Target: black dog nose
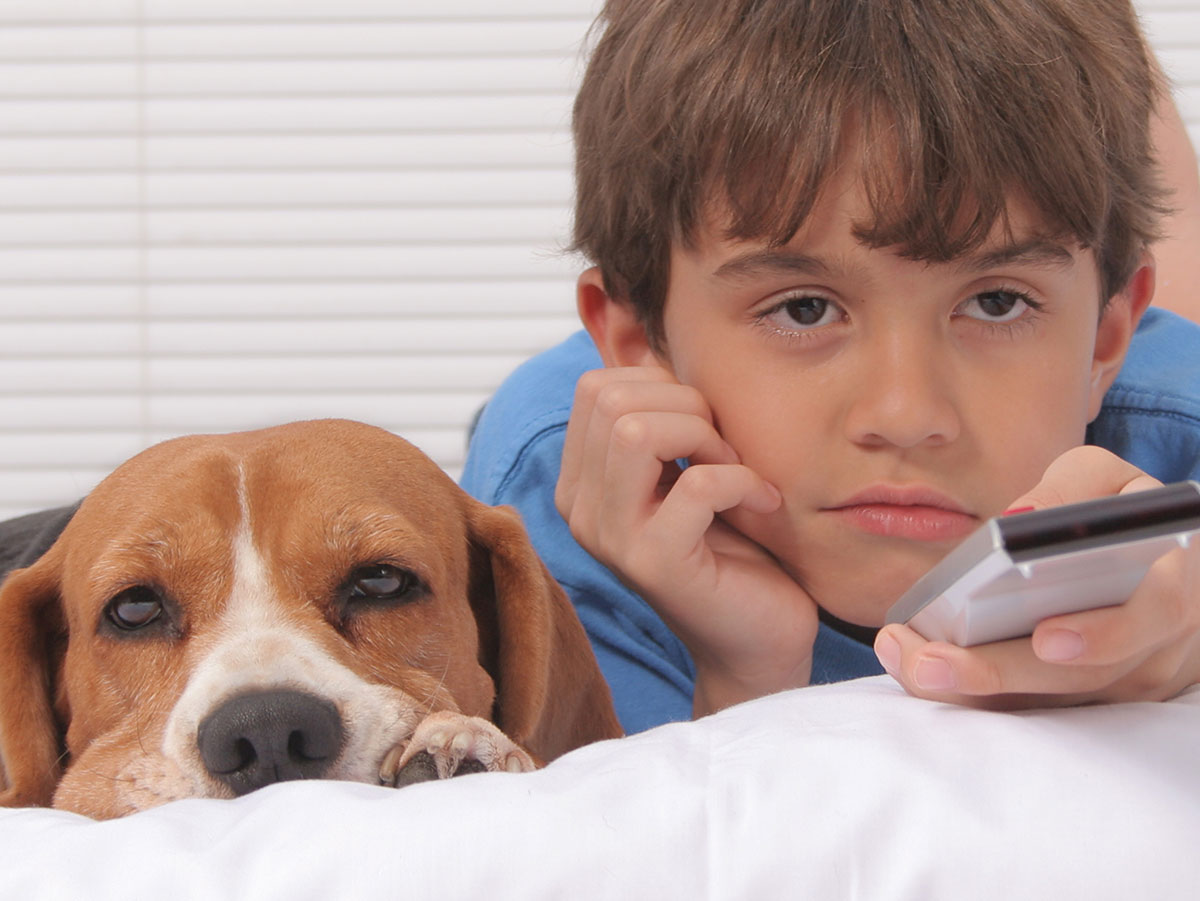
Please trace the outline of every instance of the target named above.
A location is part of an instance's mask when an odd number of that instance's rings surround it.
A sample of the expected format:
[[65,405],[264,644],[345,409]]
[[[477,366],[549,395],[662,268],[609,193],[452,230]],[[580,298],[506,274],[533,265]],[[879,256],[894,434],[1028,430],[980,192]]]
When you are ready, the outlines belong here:
[[202,760],[211,775],[227,785],[239,796],[269,784],[290,780],[320,778],[327,772],[340,751],[344,736],[341,719],[334,705],[325,699],[295,690],[276,690],[241,694],[223,703],[200,723],[196,741]]

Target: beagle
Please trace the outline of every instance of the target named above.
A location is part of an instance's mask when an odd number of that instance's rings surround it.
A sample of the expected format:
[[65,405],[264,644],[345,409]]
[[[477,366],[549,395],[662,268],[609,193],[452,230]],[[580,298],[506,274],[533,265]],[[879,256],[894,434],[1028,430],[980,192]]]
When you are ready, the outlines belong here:
[[536,556],[515,511],[476,503],[419,450],[389,432],[359,423],[328,419],[228,435],[189,436],[158,444],[123,464],[86,497],[49,550],[28,567],[13,571],[0,588],[0,752],[5,780],[0,806],[48,805],[106,819],[176,799],[233,797],[282,780],[320,778],[398,784],[480,770],[528,770],[582,744],[621,735],[608,690],[571,604]]

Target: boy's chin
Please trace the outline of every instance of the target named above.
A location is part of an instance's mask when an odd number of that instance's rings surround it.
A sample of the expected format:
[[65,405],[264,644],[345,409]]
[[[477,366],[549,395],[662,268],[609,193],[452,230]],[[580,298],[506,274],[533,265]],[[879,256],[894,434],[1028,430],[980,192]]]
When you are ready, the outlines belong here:
[[783,515],[757,515],[738,510],[721,515],[727,523],[771,552],[789,574],[822,609],[843,622],[866,627],[882,627],[887,612],[894,602],[951,549],[955,542],[911,542],[836,530],[806,530],[798,527]]
[[874,629],[881,628],[884,623],[887,606],[881,612],[865,611],[858,609],[834,609],[821,605],[823,610],[834,619],[853,626]]
[[900,560],[888,561],[878,560],[859,567],[837,567],[822,572],[811,569],[804,573],[793,573],[793,577],[802,585],[819,607],[837,619],[856,626],[877,628],[883,625],[888,611],[895,602],[932,564],[925,561]]
[[893,602],[889,601],[881,605],[874,605],[868,606],[861,603],[852,603],[850,598],[835,598],[818,601],[818,606],[828,614],[838,620],[856,626],[871,628],[880,628],[884,623],[886,613]]

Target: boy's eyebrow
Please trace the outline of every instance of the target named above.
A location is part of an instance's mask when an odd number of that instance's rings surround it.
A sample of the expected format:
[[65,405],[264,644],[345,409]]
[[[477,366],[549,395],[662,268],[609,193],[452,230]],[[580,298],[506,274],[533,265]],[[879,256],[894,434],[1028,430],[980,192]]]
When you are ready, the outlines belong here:
[[962,257],[957,262],[959,268],[965,270],[984,270],[1007,265],[1022,265],[1068,267],[1076,261],[1069,249],[1061,243],[1041,237],[1035,237]]
[[[1074,256],[1068,248],[1059,242],[1040,237],[1035,237],[961,257],[954,261],[955,267],[965,271],[985,270],[1008,265],[1021,265],[1067,267],[1074,263]],[[736,256],[720,265],[713,273],[713,277],[729,280],[770,273],[794,273],[825,277],[832,269],[822,258],[796,251],[761,249]]]
[[799,252],[766,249],[747,252],[726,261],[713,272],[713,276],[717,278],[731,280],[758,274],[773,273],[796,273],[820,276],[829,274],[830,267],[820,258]]

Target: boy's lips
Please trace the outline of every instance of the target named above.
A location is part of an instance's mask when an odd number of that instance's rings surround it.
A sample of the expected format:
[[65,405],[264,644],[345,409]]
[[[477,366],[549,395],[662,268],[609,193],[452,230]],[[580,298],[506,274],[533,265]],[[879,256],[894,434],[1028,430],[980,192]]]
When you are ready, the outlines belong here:
[[932,542],[961,540],[979,525],[979,518],[967,512],[962,505],[936,490],[920,486],[894,486],[878,485],[861,491],[843,501],[824,507],[822,511],[833,515],[846,524],[861,531],[880,536]]

